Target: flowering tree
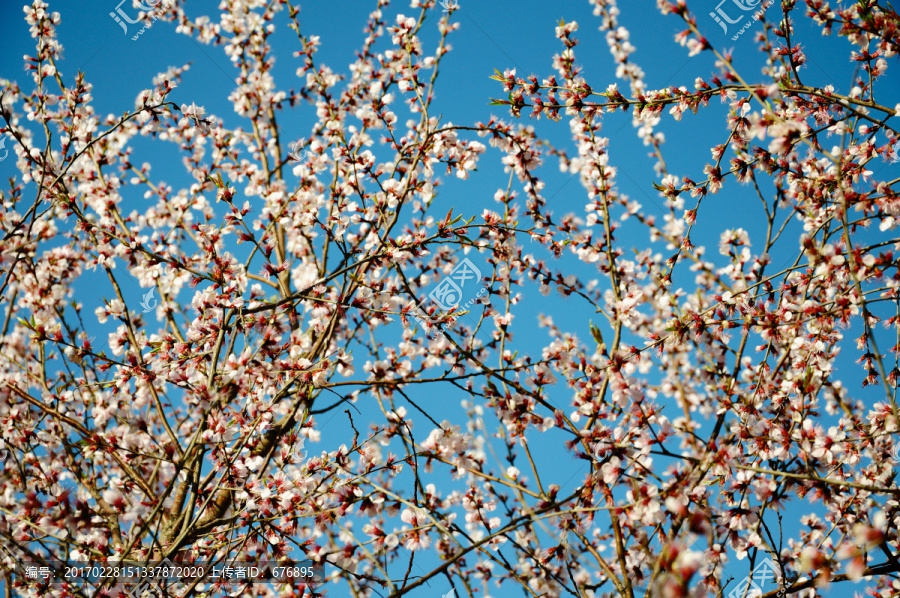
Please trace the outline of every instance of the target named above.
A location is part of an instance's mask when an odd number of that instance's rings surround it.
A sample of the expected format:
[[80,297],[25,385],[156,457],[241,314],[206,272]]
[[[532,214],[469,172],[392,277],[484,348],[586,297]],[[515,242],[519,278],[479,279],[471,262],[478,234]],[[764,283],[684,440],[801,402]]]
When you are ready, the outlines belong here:
[[[866,578],[870,595],[893,596],[898,562],[898,493],[894,480],[900,304],[894,234],[900,214],[897,168],[876,168],[896,158],[898,106],[889,106],[888,61],[896,59],[899,17],[885,2],[784,1],[759,18],[757,41],[767,63],[760,76],[736,71],[730,55],[710,44],[684,0],[656,4],[687,27],[677,38],[693,54],[716,53],[718,74],[687,87],[647,90],[614,0],[591,0],[628,93],[612,85],[597,93],[578,73],[574,21],[555,29],[563,48],[546,80],[498,72],[512,115],[568,119],[576,149],[552,148],[528,126],[498,120],[454,126],[434,115],[437,73],[455,25],[454,12],[413,0],[410,15],[386,16],[387,0],[379,0],[348,77],[316,61],[319,39],[301,30],[297,7],[285,0],[223,2],[219,19],[189,18],[177,3],[160,4],[143,19],[176,22],[181,33],[224,48],[238,72],[232,101],[240,124],[172,100],[187,66],[163,72],[122,117],[95,115],[87,76],[65,84],[56,32],[61,17],[38,0],[24,10],[37,50],[25,59],[34,89],[0,79],[2,123],[20,174],[1,194],[3,331],[0,339],[1,545],[7,590],[28,596],[121,595],[130,589],[107,577],[87,589],[20,576],[17,562],[277,561],[305,554],[347,595],[397,597],[438,581],[465,597],[512,590],[526,596],[754,596],[759,563],[768,558],[779,581],[763,594],[817,596],[822,587]],[[630,111],[659,173],[660,214],[626,197],[617,187],[614,141],[600,135],[604,114]],[[849,40],[860,72],[848,94],[802,83],[805,55],[792,26],[800,18]],[[719,99],[727,129],[710,162],[681,177],[669,172],[660,123],[715,109]],[[466,179],[478,164],[507,171],[510,182],[481,213],[434,212],[442,174]],[[531,289],[584,306],[600,320],[569,331],[542,315],[545,345],[535,350],[511,325]],[[483,293],[468,309],[422,300],[431,285],[457,272],[466,255],[484,258]],[[587,194],[587,217],[555,214],[543,192],[542,165],[552,161],[578,176]],[[708,204],[735,188],[753,190],[764,227],[758,239],[735,223],[704,219]],[[271,35],[277,20],[296,32],[301,90],[281,91],[272,76]],[[189,182],[176,187],[131,160],[135,138],[181,156]],[[534,447],[588,465],[573,492],[537,465]],[[267,584],[228,585],[197,581],[181,584],[177,596],[276,595]],[[323,413],[343,412],[354,435],[336,449],[314,453]],[[318,122],[299,143],[285,137],[278,115],[313,104]],[[422,396],[464,390],[466,419],[456,421]],[[858,358],[866,390],[837,377],[837,353]],[[82,280],[106,291],[108,300],[87,308],[72,291]],[[719,226],[719,257],[708,256],[691,234]],[[328,586],[293,584],[278,595],[320,594]],[[437,22],[437,45],[426,49],[419,35]],[[131,279],[143,288],[140,302],[123,291]],[[379,417],[353,420],[363,402]],[[93,337],[100,324],[114,328],[98,342]]]

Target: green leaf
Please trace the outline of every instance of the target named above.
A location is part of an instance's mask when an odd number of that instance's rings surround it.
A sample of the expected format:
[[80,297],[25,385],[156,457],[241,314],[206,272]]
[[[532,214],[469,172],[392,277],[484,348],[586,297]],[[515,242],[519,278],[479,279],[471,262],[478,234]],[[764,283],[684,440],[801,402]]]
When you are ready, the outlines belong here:
[[226,186],[223,181],[220,173],[216,173],[216,179],[208,175],[207,177],[209,181],[213,182],[217,188],[222,188]]
[[594,339],[601,351],[605,351],[606,345],[602,336],[602,331],[591,322],[590,321],[589,325],[591,333]]

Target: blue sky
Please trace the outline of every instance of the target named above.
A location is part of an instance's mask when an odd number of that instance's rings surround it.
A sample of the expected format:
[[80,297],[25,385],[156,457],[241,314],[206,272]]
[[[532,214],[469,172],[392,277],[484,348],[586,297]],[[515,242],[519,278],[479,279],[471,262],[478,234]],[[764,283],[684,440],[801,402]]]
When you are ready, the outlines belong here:
[[[551,57],[562,49],[553,32],[560,19],[579,21],[577,58],[587,80],[598,90],[615,80],[615,66],[587,1],[460,1],[461,8],[452,17],[462,25],[450,38],[453,50],[443,62],[433,112],[456,124],[471,124],[494,115],[511,121],[505,109],[489,105],[490,98],[504,97],[500,84],[488,79],[495,69],[516,68],[519,75],[536,74],[540,79],[552,73]],[[99,116],[132,110],[137,93],[152,86],[151,79],[171,66],[193,65],[169,99],[181,104],[197,103],[232,127],[247,124],[235,114],[226,96],[233,90],[235,71],[220,48],[202,45],[175,32],[172,24],[160,21],[133,42],[134,24],[126,35],[109,15],[118,0],[52,1],[49,8],[63,14],[58,34],[65,49],[61,72],[67,82],[81,69],[93,85],[94,106]],[[679,19],[660,16],[652,0],[622,0],[621,24],[631,31],[631,43],[638,48],[633,58],[645,69],[647,88],[692,84],[696,76],[706,79],[715,71],[709,52],[692,58],[672,38],[682,27]],[[348,0],[342,3],[320,1],[303,4],[300,18],[305,34],[321,35],[322,43],[317,60],[344,74],[363,38],[362,30],[374,1]],[[710,157],[708,148],[725,140],[724,107],[714,106],[698,115],[687,114],[681,123],[666,122],[661,128],[667,139],[665,150],[670,172],[698,179]],[[650,185],[657,177],[627,113],[606,116],[602,134],[611,138],[611,162],[619,168],[618,185],[623,192],[643,204],[648,211],[661,213],[662,201]],[[513,327],[521,347],[538,351],[546,340],[535,326],[538,313],[552,315],[556,324],[589,340],[587,321],[591,316],[576,300],[541,296],[534,287],[524,289],[525,299]],[[476,215],[486,208],[495,209],[494,191],[508,180],[491,149],[469,181],[447,180],[434,205],[434,214],[443,214],[452,206],[457,213]],[[838,37],[824,38],[801,22],[798,32],[810,59],[803,76],[808,85],[832,84],[839,90],[849,90],[853,66],[847,60],[849,44]],[[18,3],[4,0],[0,13],[0,77],[19,80],[29,90],[31,79],[23,70],[21,56],[34,50]],[[704,203],[705,217],[715,221],[738,218],[754,239],[761,232],[757,201],[749,189],[731,185]],[[759,56],[752,38],[761,26],[757,22],[737,41],[723,34],[716,23],[701,11],[703,2],[696,2],[700,27],[718,49],[733,48],[736,66],[751,80],[759,79]],[[544,193],[556,215],[571,212],[583,217],[586,196],[576,177],[562,172],[552,163],[541,172],[547,184]],[[174,148],[141,139],[135,141],[134,163],[148,161],[154,165],[154,175],[177,185],[188,181]],[[275,39],[276,82],[280,89],[298,88],[295,36],[281,20]],[[538,466],[553,472],[557,482],[570,491],[587,470],[586,462],[560,458],[559,446],[536,452]],[[332,450],[352,434],[341,409],[319,419],[323,442],[311,450]],[[293,139],[308,134],[315,119],[313,107],[306,105],[279,119]],[[566,122],[531,121],[540,135],[571,154],[573,150]],[[464,421],[464,411],[457,402],[466,398],[458,391],[442,389],[436,420]],[[75,291],[88,314],[112,293],[87,277]],[[713,257],[721,226],[698,230],[693,242],[707,245]],[[188,3],[188,15],[215,14],[217,2],[202,0]],[[846,358],[842,364],[849,387],[860,382],[855,367]],[[551,396],[565,411],[569,411],[566,388],[560,387]],[[413,596],[441,596],[449,587],[434,586]],[[431,47],[437,35],[432,21],[423,36],[426,46]],[[15,174],[10,162],[0,163],[0,180]],[[135,210],[141,206],[142,191],[125,197]],[[415,14],[407,5],[393,4],[387,11]],[[418,436],[427,436],[427,421],[419,419]],[[519,592],[493,589],[492,596],[514,596]],[[639,249],[646,245],[646,239],[635,238],[632,244]],[[359,404],[363,421],[371,405]],[[136,282],[128,292],[137,297],[141,292]],[[480,256],[469,255],[478,266],[486,265]],[[579,268],[569,257],[559,264]],[[619,82],[620,90],[627,91],[627,83]],[[717,2],[708,0],[710,11]]]

